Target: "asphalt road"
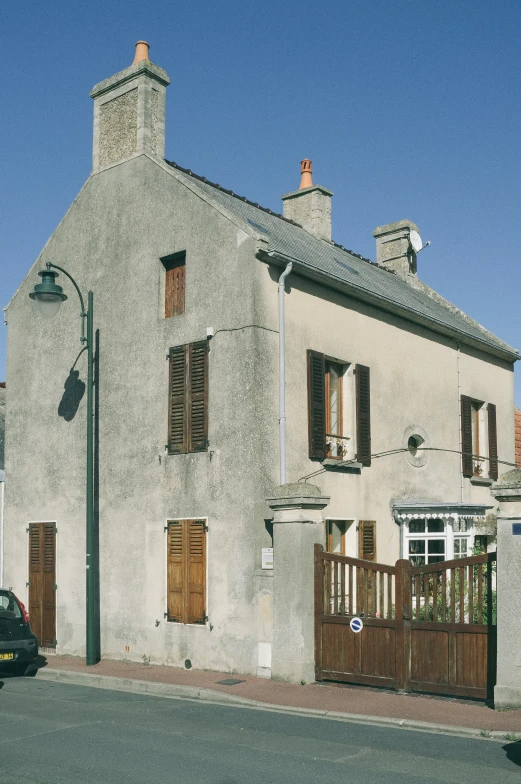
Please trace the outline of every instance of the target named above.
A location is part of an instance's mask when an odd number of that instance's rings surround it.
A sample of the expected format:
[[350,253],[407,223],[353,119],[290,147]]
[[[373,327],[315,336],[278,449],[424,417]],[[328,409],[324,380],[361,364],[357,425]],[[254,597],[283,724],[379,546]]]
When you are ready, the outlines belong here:
[[444,781],[453,784],[518,784],[521,780],[521,742],[515,743],[480,740],[297,716],[275,712],[217,705],[48,682],[32,678],[0,677],[0,777],[0,784],[280,784],[381,784],[439,784]]

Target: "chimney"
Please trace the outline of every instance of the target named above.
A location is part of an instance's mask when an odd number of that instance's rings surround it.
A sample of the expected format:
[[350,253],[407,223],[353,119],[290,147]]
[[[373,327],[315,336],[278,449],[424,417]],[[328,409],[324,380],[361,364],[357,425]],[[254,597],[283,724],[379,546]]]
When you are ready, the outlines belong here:
[[165,128],[165,108],[166,88],[170,82],[168,75],[148,59],[149,44],[143,41],[137,41],[134,62],[124,70],[101,82],[93,88],[90,94],[94,102],[93,173],[138,154],[147,153],[159,159],[164,160]]
[[331,198],[333,194],[330,190],[318,185],[313,187],[312,180],[312,161],[305,158],[301,163],[301,181],[299,190],[282,195],[284,217],[294,221],[299,224],[310,233],[319,238],[331,241]]
[[376,259],[377,263],[395,272],[400,278],[414,285],[417,280],[417,267],[416,254],[410,240],[411,231],[419,232],[417,227],[411,220],[402,220],[397,222],[377,227],[372,234],[376,240]]

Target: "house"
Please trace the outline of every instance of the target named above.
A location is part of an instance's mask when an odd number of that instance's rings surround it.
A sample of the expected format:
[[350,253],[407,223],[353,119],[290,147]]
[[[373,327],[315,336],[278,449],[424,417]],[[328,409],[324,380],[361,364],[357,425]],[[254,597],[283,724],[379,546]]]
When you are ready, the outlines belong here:
[[[503,464],[514,463],[513,366],[519,354],[424,284],[418,276],[417,227],[407,219],[375,229],[376,261],[370,261],[332,241],[330,189],[312,183],[311,161],[303,160],[301,186],[284,195],[281,216],[164,158],[167,74],[148,60],[148,45],[138,43],[134,64],[92,89],[94,104],[93,171],[4,312],[8,324],[7,485],[5,508],[5,573],[8,582],[30,607],[45,651],[81,655],[85,652],[85,479],[86,357],[79,342],[80,302],[63,272],[58,280],[68,298],[52,321],[39,317],[29,296],[47,261],[68,271],[83,293],[94,292],[95,367],[95,508],[99,529],[101,655],[270,676],[272,669],[274,574],[307,574],[310,552],[297,546],[282,557],[275,533],[273,570],[270,560],[276,499],[304,491],[307,506],[320,511],[320,539],[330,550],[390,564],[402,557],[430,563],[470,553],[484,517],[496,504],[489,490]],[[291,655],[277,677],[301,678]],[[309,612],[303,597],[295,613]],[[294,639],[295,661],[302,643]]]

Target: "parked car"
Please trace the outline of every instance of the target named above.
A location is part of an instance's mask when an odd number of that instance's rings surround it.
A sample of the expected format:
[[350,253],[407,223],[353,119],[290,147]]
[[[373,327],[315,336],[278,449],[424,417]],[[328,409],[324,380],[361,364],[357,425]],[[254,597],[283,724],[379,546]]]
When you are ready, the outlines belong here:
[[38,639],[32,632],[30,627],[29,618],[24,606],[10,590],[0,589],[0,670],[9,671],[19,675],[25,675],[38,654]]

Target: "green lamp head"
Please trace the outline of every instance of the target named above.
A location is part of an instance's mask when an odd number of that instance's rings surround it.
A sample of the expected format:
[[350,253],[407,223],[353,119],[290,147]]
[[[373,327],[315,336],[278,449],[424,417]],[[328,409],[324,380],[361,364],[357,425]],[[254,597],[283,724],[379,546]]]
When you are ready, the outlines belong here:
[[55,278],[58,277],[58,273],[48,268],[38,273],[42,280],[40,284],[36,284],[33,291],[29,295],[30,298],[36,301],[40,313],[44,318],[49,319],[53,317],[58,311],[62,301],[66,301],[67,297],[63,292],[62,287],[55,283]]

